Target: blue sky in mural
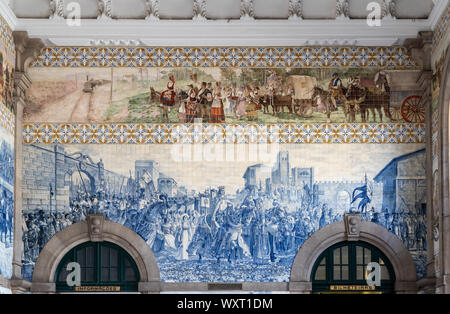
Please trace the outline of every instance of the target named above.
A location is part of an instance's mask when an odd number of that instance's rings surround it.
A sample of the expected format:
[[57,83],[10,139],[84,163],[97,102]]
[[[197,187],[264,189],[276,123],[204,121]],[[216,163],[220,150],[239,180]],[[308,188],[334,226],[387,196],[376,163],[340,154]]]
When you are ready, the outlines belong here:
[[[54,233],[73,223],[83,220],[87,214],[95,212],[105,213],[108,219],[122,224],[138,233],[148,244],[156,255],[162,280],[168,282],[214,281],[221,282],[239,281],[274,282],[289,281],[291,265],[298,249],[308,237],[325,225],[341,220],[345,212],[361,212],[364,219],[382,225],[401,238],[415,259],[419,278],[425,273],[426,228],[425,153],[423,144],[355,144],[293,145],[283,144],[272,147],[271,154],[249,157],[249,145],[233,145],[241,155],[232,162],[208,145],[188,145],[193,151],[206,150],[216,159],[196,160],[185,153],[181,159],[183,148],[176,145],[110,145],[24,146],[24,164],[26,185],[24,189],[24,214],[27,228],[24,239],[25,255],[24,276],[31,278],[33,265],[40,251]],[[55,171],[54,158],[56,150],[59,162]],[[58,189],[63,197],[55,199]],[[36,162],[41,169],[32,169]]]
[[12,271],[12,252],[13,230],[13,212],[14,172],[14,155],[13,136],[7,132],[2,128],[0,128],[0,273],[6,278],[10,278]]

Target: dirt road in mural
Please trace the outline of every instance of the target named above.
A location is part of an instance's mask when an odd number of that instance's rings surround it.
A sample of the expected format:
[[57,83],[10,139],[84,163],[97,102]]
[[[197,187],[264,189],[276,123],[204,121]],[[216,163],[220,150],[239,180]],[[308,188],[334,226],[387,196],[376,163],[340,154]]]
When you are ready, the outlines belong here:
[[25,122],[90,123],[94,122],[109,123],[246,123],[251,122],[264,123],[391,122],[425,123],[425,111],[415,85],[416,71],[392,71],[384,69],[344,68],[333,69],[293,68],[280,69],[258,68],[211,68],[202,69],[178,68],[156,68],[72,69],[32,68],[31,73],[33,84],[27,95],[27,105],[25,109]]

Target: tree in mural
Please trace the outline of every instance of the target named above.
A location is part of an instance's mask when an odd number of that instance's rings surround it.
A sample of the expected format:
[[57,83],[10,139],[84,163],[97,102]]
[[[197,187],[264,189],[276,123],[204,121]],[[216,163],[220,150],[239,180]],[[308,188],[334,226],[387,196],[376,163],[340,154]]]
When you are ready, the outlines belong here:
[[355,189],[352,194],[352,202],[351,204],[355,203],[356,201],[360,199],[360,201],[358,205],[358,209],[361,213],[365,213],[367,210],[367,208],[371,201],[373,193],[373,190],[370,183],[369,183],[367,179],[367,175],[365,175],[365,184],[362,186]]

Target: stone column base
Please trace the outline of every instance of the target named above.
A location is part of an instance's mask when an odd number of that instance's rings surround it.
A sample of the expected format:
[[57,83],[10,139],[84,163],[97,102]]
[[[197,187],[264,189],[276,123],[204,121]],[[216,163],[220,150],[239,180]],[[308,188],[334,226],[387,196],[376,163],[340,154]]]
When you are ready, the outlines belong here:
[[12,279],[10,281],[9,280],[11,292],[14,294],[23,294],[30,291],[31,285],[31,284],[29,281],[21,279]]
[[312,288],[312,283],[310,282],[289,282],[289,292],[293,294],[311,294]]

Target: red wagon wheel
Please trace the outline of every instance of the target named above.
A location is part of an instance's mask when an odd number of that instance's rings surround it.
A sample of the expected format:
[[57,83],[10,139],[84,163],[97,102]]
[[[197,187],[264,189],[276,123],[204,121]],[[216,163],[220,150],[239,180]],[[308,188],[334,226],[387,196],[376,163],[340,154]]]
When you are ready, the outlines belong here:
[[403,101],[401,109],[401,113],[403,117],[404,120],[409,123],[425,123],[425,109],[421,101],[422,97],[417,95],[413,95],[415,96],[410,96]]
[[401,108],[395,107],[390,107],[389,110],[391,117],[391,121],[393,122],[397,122],[402,120],[403,119],[401,111]]

